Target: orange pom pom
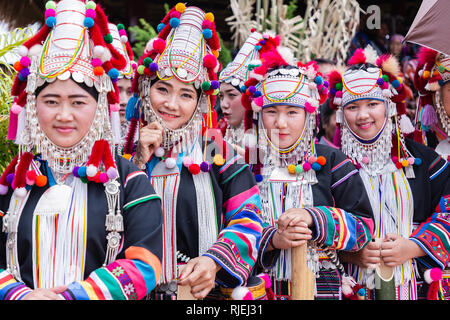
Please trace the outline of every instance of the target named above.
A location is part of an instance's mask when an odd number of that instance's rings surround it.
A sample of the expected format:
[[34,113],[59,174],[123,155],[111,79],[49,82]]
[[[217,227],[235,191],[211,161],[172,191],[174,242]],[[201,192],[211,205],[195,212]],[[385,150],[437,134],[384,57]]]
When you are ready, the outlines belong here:
[[204,18],[206,19],[204,20],[207,20],[211,22],[214,22],[214,17],[213,13],[209,12],[207,13],[206,13]]
[[289,164],[287,168],[289,173],[291,174],[295,174],[296,173],[295,171],[295,167],[297,167],[293,164]]
[[217,59],[219,56],[219,51],[217,50],[212,50],[211,52]]
[[185,11],[186,7],[184,3],[178,3],[177,5],[176,3],[175,10],[181,13],[183,13]]
[[422,73],[424,74],[421,76],[425,79],[429,78],[430,76],[430,71],[426,70]]
[[97,67],[95,67],[93,71],[94,73],[94,75],[99,76],[103,75],[104,74],[104,70],[103,67],[99,66]]
[[36,177],[35,184],[40,187],[42,187],[46,185],[48,180],[46,176],[42,175],[40,175]]
[[21,61],[17,61],[13,64],[13,68],[18,72],[20,72],[21,71],[23,67],[20,62]]
[[324,166],[326,163],[326,158],[324,156],[321,156],[317,157],[317,161],[316,159],[317,163],[318,163],[322,166]]
[[129,161],[130,160],[132,155],[130,154],[123,154],[123,156],[122,157]]

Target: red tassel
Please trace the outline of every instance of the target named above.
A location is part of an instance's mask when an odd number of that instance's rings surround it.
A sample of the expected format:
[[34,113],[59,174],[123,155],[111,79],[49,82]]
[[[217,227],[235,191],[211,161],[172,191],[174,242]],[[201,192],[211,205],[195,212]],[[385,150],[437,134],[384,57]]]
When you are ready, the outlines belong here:
[[102,139],[95,141],[95,142],[92,148],[91,154],[87,163],[86,166],[93,165],[98,168],[100,164],[100,162],[102,158],[102,154],[104,149],[104,145],[106,142],[106,141]]
[[116,168],[116,165],[112,155],[110,147],[108,142],[104,140],[103,139],[104,142],[102,155],[102,160],[106,170],[107,170],[110,168]]
[[30,152],[25,152],[21,154],[17,167],[12,185],[14,186],[14,189],[20,188],[24,188],[26,183],[26,173],[33,159],[33,154]]
[[133,118],[134,119],[131,119],[127,134],[126,141],[124,145],[123,153],[126,154],[131,154],[134,143],[134,138],[138,124],[138,120]]
[[7,184],[6,178],[9,174],[14,173],[18,160],[18,155],[16,155],[12,160],[3,173],[0,178],[0,185],[7,186],[8,186],[8,182]]

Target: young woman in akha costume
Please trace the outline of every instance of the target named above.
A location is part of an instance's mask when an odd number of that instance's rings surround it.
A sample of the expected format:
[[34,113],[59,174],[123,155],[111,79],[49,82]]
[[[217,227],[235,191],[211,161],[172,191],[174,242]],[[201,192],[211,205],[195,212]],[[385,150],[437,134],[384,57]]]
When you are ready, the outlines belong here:
[[241,100],[246,109],[245,126],[247,130],[244,142],[246,149],[246,161],[252,164],[252,169],[261,192],[262,214],[264,225],[258,259],[258,271],[266,272],[272,280],[272,291],[277,299],[290,299],[292,290],[292,248],[308,243],[308,266],[315,275],[314,299],[342,299],[341,282],[356,296],[358,289],[343,272],[343,267],[337,259],[336,252],[360,250],[370,241],[373,222],[370,204],[356,169],[340,150],[314,143],[317,107],[327,98],[327,83],[323,81],[315,63],[301,64],[288,63],[293,54],[279,46],[280,38],[264,34],[260,52],[260,64],[254,68],[245,85],[246,89]]
[[20,47],[20,61],[15,65],[20,71],[16,77],[12,90],[15,101],[11,109],[8,138],[15,139],[20,151],[0,178],[0,207],[2,226],[0,241],[0,299],[40,299],[44,300],[83,299],[143,299],[154,288],[161,272],[162,240],[162,222],[161,201],[143,172],[115,153],[112,127],[119,128],[117,78],[126,61],[111,45],[112,37],[108,30],[107,18],[101,8],[92,1],[64,0],[57,3],[50,1],[46,2],[45,23],[38,33]]
[[447,162],[433,150],[404,137],[405,132],[411,132],[411,125],[406,117],[406,109],[404,100],[406,93],[398,77],[400,69],[397,59],[389,54],[377,57],[369,47],[356,51],[349,61],[349,66],[342,76],[336,70],[329,74],[330,96],[337,109],[337,122],[339,128],[336,133],[336,143],[358,168],[372,207],[375,222],[374,241],[356,253],[344,253],[340,255],[342,261],[350,262],[349,271],[360,285],[367,286],[367,299],[385,299],[414,300],[428,295],[429,299],[443,298],[448,290],[448,283],[446,279],[442,280],[442,269],[446,268],[449,262],[449,235],[450,227],[448,214],[450,185],[450,169]]
[[450,160],[450,75],[450,57],[446,55],[425,47],[421,47],[418,53],[418,63],[414,77],[414,85],[419,94],[416,115],[416,129],[414,137],[415,140],[432,148],[445,159]]
[[[134,96],[128,103],[127,114],[132,116],[130,128],[136,127],[141,120],[144,125],[140,130],[139,140],[132,161],[146,171],[157,193],[162,197],[164,222],[162,271],[158,286],[151,295],[152,299],[177,299],[177,285],[190,286],[190,293],[196,298],[213,298],[222,299],[224,295],[216,284],[223,288],[233,288],[245,285],[256,261],[261,231],[259,190],[249,169],[240,156],[235,153],[233,147],[221,140],[221,135],[212,129],[214,125],[212,114],[216,96],[219,90],[217,72],[220,66],[217,58],[220,48],[212,13],[205,13],[197,7],[188,7],[181,3],[171,9],[158,28],[159,36],[149,42],[138,66],[133,85]],[[133,150],[133,142],[128,140],[124,150],[130,154]],[[184,264],[183,270],[179,273],[177,264]],[[128,139],[135,134],[131,130]]]

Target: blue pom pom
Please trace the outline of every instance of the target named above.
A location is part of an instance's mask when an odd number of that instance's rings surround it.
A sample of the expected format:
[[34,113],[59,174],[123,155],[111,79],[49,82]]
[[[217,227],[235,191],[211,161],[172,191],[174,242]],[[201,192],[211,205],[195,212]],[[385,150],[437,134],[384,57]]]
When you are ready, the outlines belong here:
[[357,295],[361,296],[365,296],[365,294],[366,292],[364,288],[360,288],[357,292]]
[[247,89],[246,86],[241,86],[240,89],[241,93],[245,93]]
[[311,165],[311,167],[312,169],[316,171],[322,170],[321,169],[322,167],[319,163],[315,162]]
[[393,83],[391,83],[394,88],[398,88],[400,85],[400,81],[397,79],[396,79],[391,82]]
[[47,26],[51,28],[55,26],[56,24],[56,18],[52,16],[50,17],[48,17],[45,22]]
[[323,82],[323,80],[321,76],[316,76],[314,80],[314,82],[318,85],[322,84]]
[[415,158],[414,160],[414,164],[418,166],[422,164],[422,162],[421,158]]
[[88,28],[92,28],[93,27],[95,23],[93,19],[89,17],[86,17],[84,20],[84,26]]
[[139,118],[139,97],[137,93],[134,93],[132,97],[128,101],[125,113],[125,117],[127,121],[131,121],[129,120],[134,119],[138,120]]
[[211,38],[213,34],[211,30],[209,29],[204,29],[202,33],[204,38],[206,39],[210,39]]
[[257,45],[255,46],[255,50],[259,51],[261,48],[261,46]]
[[262,95],[261,91],[257,91],[259,90],[255,91],[254,96],[256,98],[261,97],[259,96],[263,96]]
[[256,174],[255,177],[256,182],[258,183],[262,181],[263,181],[263,176],[260,174]]
[[445,84],[444,80],[440,79],[439,81],[438,79],[438,83],[441,87]]
[[171,18],[169,22],[170,26],[173,28],[177,28],[179,26],[180,22],[180,20],[179,19],[174,17],[175,18]]
[[164,29],[166,25],[164,23],[160,23],[159,25],[158,23],[157,30],[158,34],[160,32]]
[[86,172],[86,168],[85,166],[81,166],[80,168],[79,166],[78,173],[77,171],[79,177],[82,178],[87,176]]
[[120,75],[118,70],[115,68],[113,68],[108,71],[108,76],[112,79],[118,79],[119,75]]

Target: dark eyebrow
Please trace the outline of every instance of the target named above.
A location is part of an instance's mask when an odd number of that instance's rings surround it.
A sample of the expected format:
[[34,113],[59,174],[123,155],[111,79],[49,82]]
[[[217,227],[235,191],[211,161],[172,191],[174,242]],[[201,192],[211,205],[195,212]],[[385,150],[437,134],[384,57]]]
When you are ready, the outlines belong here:
[[[62,96],[58,94],[49,93],[44,95],[43,94],[42,98],[49,98],[51,97],[55,98],[59,98]],[[88,97],[88,95],[80,94],[72,94],[74,95],[69,95],[68,97],[73,99],[74,98],[84,98]]]
[[[173,88],[173,85],[166,81],[160,80],[154,84],[162,84],[171,88]],[[181,91],[187,91],[193,94],[197,92],[194,89],[190,88],[181,88]]]

